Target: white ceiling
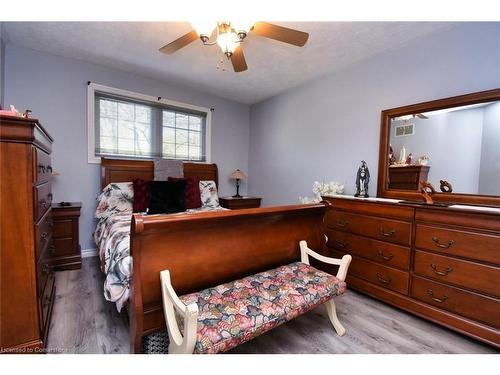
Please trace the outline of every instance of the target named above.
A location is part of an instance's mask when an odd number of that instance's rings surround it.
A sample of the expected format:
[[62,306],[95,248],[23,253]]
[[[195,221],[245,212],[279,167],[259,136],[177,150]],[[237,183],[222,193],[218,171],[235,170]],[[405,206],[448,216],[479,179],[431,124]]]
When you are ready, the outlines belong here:
[[226,63],[227,71],[216,68],[218,62],[223,56],[218,46],[207,47],[197,41],[171,55],[162,54],[157,49],[192,29],[187,22],[19,22],[3,23],[6,44],[16,45],[95,63],[169,82],[180,84],[248,104],[256,103],[292,87],[299,85],[329,72],[333,72],[377,54],[406,45],[415,39],[451,27],[452,23],[408,22],[287,22],[278,24],[308,32],[310,36],[306,45],[301,48],[250,34],[243,44],[249,70],[241,73],[234,73],[230,64]]

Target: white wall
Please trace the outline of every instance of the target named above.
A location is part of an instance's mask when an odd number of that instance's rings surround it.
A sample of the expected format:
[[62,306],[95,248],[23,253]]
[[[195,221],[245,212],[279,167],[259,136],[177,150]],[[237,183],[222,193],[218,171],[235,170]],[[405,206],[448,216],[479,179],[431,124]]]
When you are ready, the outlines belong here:
[[483,108],[477,108],[432,115],[427,119],[413,118],[415,134],[407,136],[394,137],[394,127],[401,124],[401,121],[394,121],[391,125],[391,143],[397,159],[402,145],[406,146],[406,154],[412,153],[415,162],[419,156],[426,154],[430,157],[428,181],[439,191],[440,180],[445,180],[451,183],[455,193],[478,194],[480,162],[483,127]]
[[366,160],[371,171],[370,194],[376,195],[377,172],[381,110],[420,102],[500,87],[500,23],[464,23],[451,29],[417,40],[403,48],[379,55],[342,71],[328,75],[307,84],[288,91],[251,107],[249,192],[262,197],[265,205],[297,202],[299,196],[311,194],[312,182],[320,179],[335,180],[346,184],[346,193],[354,193],[356,172],[361,160]]
[[[88,81],[201,106],[215,108],[212,119],[212,161],[218,164],[220,196],[234,194],[234,183],[227,178],[236,167],[248,172],[249,122],[249,106],[222,99],[210,93],[204,93],[116,70],[77,60],[65,58],[36,51],[7,45],[5,53],[5,105],[14,104],[20,111],[28,108],[33,111],[33,117],[39,118],[43,125],[55,140],[53,150],[53,167],[61,174],[53,180],[54,201],[83,201],[82,216],[80,220],[80,240],[82,249],[95,248],[91,235],[94,229],[93,215],[96,205],[95,199],[100,190],[100,165],[87,163],[86,111],[87,107],[86,94]],[[246,193],[246,186],[242,185],[242,192]]]
[[498,102],[484,107],[483,137],[482,144],[481,164],[479,180],[479,193],[485,195],[500,195],[500,103]]

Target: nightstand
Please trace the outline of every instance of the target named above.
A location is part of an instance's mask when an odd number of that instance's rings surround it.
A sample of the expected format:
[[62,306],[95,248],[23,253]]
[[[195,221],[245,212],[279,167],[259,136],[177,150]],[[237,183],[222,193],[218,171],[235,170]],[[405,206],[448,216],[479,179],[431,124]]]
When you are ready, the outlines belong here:
[[56,270],[81,269],[81,251],[79,241],[79,221],[81,206],[81,202],[67,202],[71,204],[67,206],[62,206],[58,203],[52,204],[53,232],[53,265]]
[[219,202],[222,207],[230,209],[239,209],[252,208],[256,208],[260,207],[261,202],[261,198],[257,197],[244,196],[240,198],[226,197],[219,198]]

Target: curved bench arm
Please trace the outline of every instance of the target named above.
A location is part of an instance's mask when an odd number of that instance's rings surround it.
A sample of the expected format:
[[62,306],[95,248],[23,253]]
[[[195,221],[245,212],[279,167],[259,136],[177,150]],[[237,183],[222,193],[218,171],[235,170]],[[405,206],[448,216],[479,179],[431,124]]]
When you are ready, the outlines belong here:
[[[170,343],[169,346],[169,354],[192,354],[196,343],[196,336],[198,312],[198,307],[196,303],[188,305],[184,304],[178,297],[171,284],[170,274],[169,270],[165,270],[160,273],[162,295],[165,319],[168,331]],[[178,326],[175,311],[175,309],[184,320],[184,334],[182,335]]]
[[309,265],[309,255],[316,259],[320,261],[328,264],[339,265],[339,269],[337,273],[336,277],[342,281],[345,281],[346,276],[349,265],[352,259],[351,255],[345,255],[340,259],[336,258],[326,257],[318,253],[307,247],[307,242],[303,240],[299,242],[301,253],[301,262]]

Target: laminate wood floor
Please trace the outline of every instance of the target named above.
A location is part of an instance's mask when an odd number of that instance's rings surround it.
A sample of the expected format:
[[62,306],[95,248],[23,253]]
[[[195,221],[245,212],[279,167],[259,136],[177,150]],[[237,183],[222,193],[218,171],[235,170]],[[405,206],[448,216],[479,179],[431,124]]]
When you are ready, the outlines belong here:
[[[345,295],[337,299],[337,307],[339,318],[348,332],[343,338],[336,335],[328,318],[325,308],[321,306],[308,313],[234,349],[231,353],[258,353],[262,354],[279,353],[283,354],[308,353],[497,353],[496,349],[419,318],[353,291],[348,291]],[[114,304],[106,301],[103,295],[103,276],[99,270],[98,258],[84,258],[81,270],[57,272],[56,277],[57,290],[48,342],[49,351],[56,353],[129,353],[128,322],[125,314],[117,312]]]

